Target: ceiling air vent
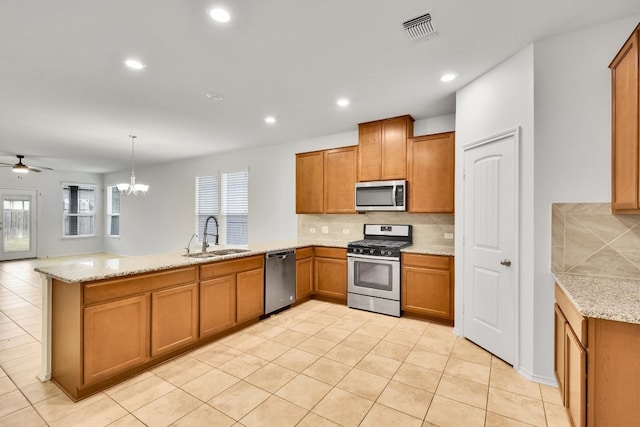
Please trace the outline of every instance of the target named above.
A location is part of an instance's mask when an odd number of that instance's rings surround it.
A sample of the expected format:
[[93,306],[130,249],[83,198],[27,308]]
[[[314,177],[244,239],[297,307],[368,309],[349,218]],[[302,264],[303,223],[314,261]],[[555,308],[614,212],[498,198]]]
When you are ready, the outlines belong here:
[[425,13],[425,14],[415,17],[404,22],[403,26],[408,36],[412,40],[416,40],[425,38],[428,39],[437,34],[436,30],[434,29],[432,21],[432,17],[430,13]]

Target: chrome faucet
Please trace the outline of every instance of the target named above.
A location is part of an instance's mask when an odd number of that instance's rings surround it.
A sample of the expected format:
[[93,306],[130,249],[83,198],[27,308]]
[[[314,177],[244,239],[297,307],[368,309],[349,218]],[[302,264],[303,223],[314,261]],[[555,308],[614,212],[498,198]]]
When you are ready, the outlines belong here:
[[[207,241],[207,236],[210,235],[214,235],[215,237],[215,245],[218,245],[219,235],[218,236],[219,230],[218,220],[212,215],[207,217],[204,228],[203,234],[203,238],[202,253],[206,252],[206,249],[209,245]],[[207,232],[208,228],[208,223],[210,219],[213,219],[216,225],[216,232],[215,234],[211,234]]]
[[185,249],[188,255],[190,253],[190,249],[192,241],[195,238],[197,238],[197,234],[194,233],[191,237],[188,244]]

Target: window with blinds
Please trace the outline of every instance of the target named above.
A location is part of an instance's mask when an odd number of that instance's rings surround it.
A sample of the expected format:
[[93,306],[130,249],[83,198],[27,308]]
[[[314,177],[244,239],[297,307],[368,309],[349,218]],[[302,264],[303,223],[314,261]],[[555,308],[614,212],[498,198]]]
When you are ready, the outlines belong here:
[[196,177],[195,183],[196,187],[195,213],[196,219],[195,230],[201,243],[204,236],[204,228],[206,220],[211,215],[215,216],[219,224],[219,230],[215,230],[215,224],[212,219],[209,223],[208,231],[210,235],[207,239],[212,245],[216,238],[210,234],[219,234],[219,244],[228,244],[246,245],[248,241],[248,172],[220,173],[216,175]]
[[107,186],[107,204],[107,225],[106,232],[108,236],[115,237],[119,236],[120,203],[120,193],[117,188],[117,186]]
[[84,184],[63,184],[63,237],[90,236],[95,235],[95,202],[96,186]]

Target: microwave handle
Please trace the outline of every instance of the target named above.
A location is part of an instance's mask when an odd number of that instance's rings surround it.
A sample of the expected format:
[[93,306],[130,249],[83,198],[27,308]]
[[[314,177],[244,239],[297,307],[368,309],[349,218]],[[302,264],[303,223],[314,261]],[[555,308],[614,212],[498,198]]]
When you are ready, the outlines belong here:
[[394,189],[395,203],[396,206],[404,206],[404,186],[402,185],[396,185]]

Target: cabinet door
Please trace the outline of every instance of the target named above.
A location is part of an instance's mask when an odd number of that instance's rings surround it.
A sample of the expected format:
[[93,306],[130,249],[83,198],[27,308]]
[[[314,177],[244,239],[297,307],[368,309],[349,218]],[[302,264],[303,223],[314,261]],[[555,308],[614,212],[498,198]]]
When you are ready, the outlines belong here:
[[358,149],[358,181],[371,181],[380,180],[382,175],[382,123],[379,121],[359,124]]
[[402,309],[409,312],[453,320],[453,305],[451,275],[449,271],[404,266],[403,271],[402,302]]
[[151,293],[151,356],[154,357],[174,350],[194,342],[198,339],[198,292],[197,283]]
[[586,426],[586,353],[571,328],[567,326],[565,329],[565,400],[568,411],[574,425],[578,427]]
[[317,151],[315,152],[296,154],[296,213],[302,214],[317,213],[323,213],[324,209],[324,151]]
[[356,171],[356,164],[357,146],[327,150],[325,153],[325,168],[324,175],[325,183],[324,187],[325,191],[325,200],[324,205],[326,213],[355,213],[355,193]]
[[237,303],[237,322],[240,323],[247,320],[256,319],[264,313],[264,269],[259,269],[255,270],[243,272],[237,274],[237,295],[236,299]]
[[455,153],[454,132],[439,134],[410,138],[408,144],[408,206],[410,212],[433,213],[454,213],[454,159]]
[[210,280],[204,281],[200,283],[200,334],[202,337],[214,334],[225,330],[235,325],[236,321],[236,282],[235,275],[230,275]]
[[296,301],[307,297],[311,295],[313,291],[313,257],[297,260],[296,265]]
[[107,378],[148,361],[149,317],[149,311],[148,296],[142,295],[84,308],[84,372],[83,379],[85,384],[93,383]]
[[346,259],[321,258],[316,257],[314,261],[315,267],[315,283],[316,287],[315,292],[317,295],[324,296],[343,301],[346,301],[347,285],[347,263]]
[[555,371],[563,404],[566,405],[565,394],[565,337],[566,333],[565,330],[567,322],[562,312],[556,303],[554,306],[555,313],[554,317],[555,335],[555,343],[554,366]]
[[402,116],[395,118],[389,119],[382,121],[382,135],[381,154],[382,162],[381,179],[385,180],[390,179],[405,179],[407,176],[407,138],[413,136],[413,119],[409,116]]
[[640,118],[639,103],[639,62],[638,32],[627,41],[610,66],[612,75],[612,211],[639,209],[639,122]]

